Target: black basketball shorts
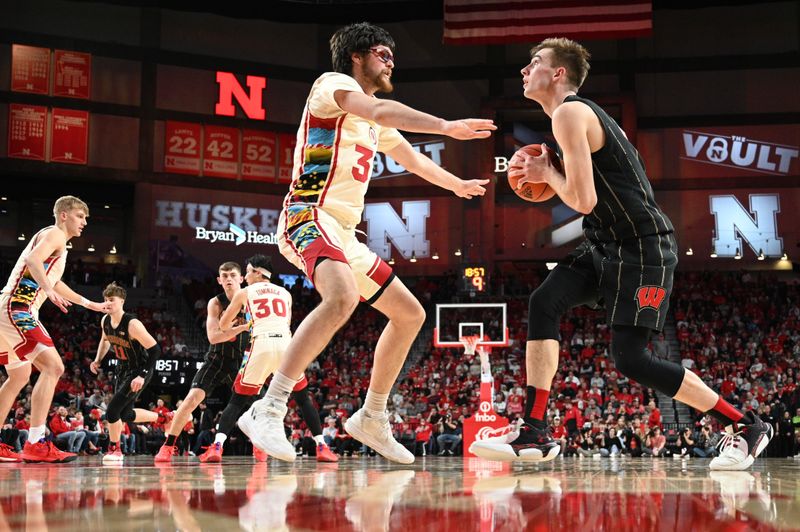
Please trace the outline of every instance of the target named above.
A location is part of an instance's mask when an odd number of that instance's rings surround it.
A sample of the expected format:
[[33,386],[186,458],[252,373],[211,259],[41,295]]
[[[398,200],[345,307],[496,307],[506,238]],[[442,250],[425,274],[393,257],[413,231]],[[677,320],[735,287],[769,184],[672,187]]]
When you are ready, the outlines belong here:
[[216,353],[208,352],[205,357],[203,364],[194,376],[191,387],[202,389],[207,396],[211,395],[218,386],[223,386],[232,387],[240,367],[242,358],[241,353],[238,357],[225,353]]
[[673,282],[674,272],[678,262],[676,241],[674,235],[669,233],[610,243],[584,242],[557,265],[545,282],[566,283],[574,290],[576,275],[582,277],[582,293],[574,295],[575,305],[584,304],[593,300],[598,308],[605,307],[608,325],[626,325],[643,327],[658,331],[662,331],[666,319]]

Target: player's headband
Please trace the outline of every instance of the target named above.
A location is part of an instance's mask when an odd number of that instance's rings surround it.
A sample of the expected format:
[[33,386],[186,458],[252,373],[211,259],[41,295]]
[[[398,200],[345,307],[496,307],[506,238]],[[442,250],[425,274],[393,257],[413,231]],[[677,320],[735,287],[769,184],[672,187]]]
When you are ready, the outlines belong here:
[[262,274],[262,275],[268,279],[271,279],[271,272],[268,270],[262,267],[255,267],[251,264],[249,264],[253,270],[257,271]]

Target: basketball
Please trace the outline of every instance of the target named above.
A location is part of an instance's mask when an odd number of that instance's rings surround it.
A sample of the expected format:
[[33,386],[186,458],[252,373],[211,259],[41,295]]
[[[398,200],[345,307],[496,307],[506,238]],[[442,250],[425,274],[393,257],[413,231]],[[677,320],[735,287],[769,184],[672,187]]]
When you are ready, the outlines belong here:
[[[512,189],[518,196],[524,200],[532,202],[543,202],[552,198],[557,193],[546,183],[527,183],[517,189],[518,177],[512,177],[509,171],[508,178],[508,182]],[[532,144],[520,148],[515,154],[522,152],[532,156],[539,156],[542,152],[541,144]],[[552,164],[561,172],[560,161],[553,150],[549,150]],[[512,166],[509,168],[514,168],[517,166]]]

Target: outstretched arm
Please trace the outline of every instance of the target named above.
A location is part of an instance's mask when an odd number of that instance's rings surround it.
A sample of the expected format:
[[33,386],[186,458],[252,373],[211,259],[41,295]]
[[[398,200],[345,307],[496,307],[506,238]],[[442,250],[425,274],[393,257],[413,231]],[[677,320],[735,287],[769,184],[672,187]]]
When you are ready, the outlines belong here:
[[451,191],[458,196],[469,200],[474,196],[483,196],[485,192],[484,185],[488,184],[488,179],[463,180],[454,175],[435,164],[432,160],[418,152],[404,139],[400,144],[388,151],[387,154],[400,164],[407,170],[440,187]]
[[108,305],[105,303],[94,302],[87,299],[74,291],[62,281],[59,280],[54,286],[54,290],[61,296],[72,303],[80,305],[90,310],[98,312],[108,312]]
[[414,109],[398,102],[391,100],[378,99],[357,91],[337,90],[334,94],[334,98],[338,106],[344,111],[375,122],[382,126],[410,132],[438,134],[449,136],[456,139],[465,140],[487,138],[496,127],[490,119],[465,119],[448,121]]

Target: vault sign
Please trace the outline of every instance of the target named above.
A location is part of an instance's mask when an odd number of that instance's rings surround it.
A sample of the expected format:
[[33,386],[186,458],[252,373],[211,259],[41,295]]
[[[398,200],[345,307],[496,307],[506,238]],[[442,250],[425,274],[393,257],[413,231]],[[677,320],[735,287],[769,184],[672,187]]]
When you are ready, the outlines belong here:
[[788,145],[754,139],[738,135],[722,135],[705,132],[684,130],[682,134],[684,152],[681,158],[701,163],[752,171],[758,173],[773,175],[787,175],[792,171],[797,172],[799,166],[797,162],[800,151],[797,146]]

